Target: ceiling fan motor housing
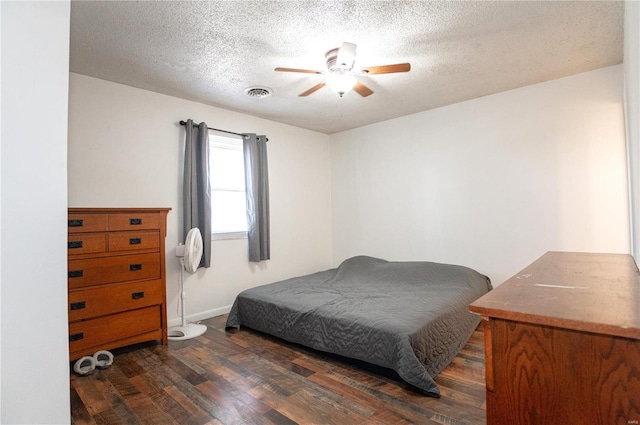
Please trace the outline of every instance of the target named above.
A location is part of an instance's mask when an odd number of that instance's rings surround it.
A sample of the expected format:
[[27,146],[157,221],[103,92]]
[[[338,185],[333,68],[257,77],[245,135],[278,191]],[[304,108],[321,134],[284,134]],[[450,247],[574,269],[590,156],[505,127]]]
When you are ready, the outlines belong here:
[[338,50],[337,48],[329,51],[325,54],[326,62],[327,69],[330,71],[338,70],[339,68],[338,64],[337,63],[337,56]]
[[352,43],[344,42],[342,47],[329,50],[325,55],[327,68],[330,71],[351,71],[354,65],[356,45]]

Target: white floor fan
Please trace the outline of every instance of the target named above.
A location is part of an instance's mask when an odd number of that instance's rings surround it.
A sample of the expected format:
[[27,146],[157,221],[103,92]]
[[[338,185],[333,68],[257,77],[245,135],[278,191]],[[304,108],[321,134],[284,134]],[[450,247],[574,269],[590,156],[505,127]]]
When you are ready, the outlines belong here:
[[184,269],[191,273],[195,273],[201,260],[203,253],[203,243],[201,234],[198,228],[192,228],[186,236],[185,245],[179,245],[176,249],[176,256],[180,258],[181,267],[180,280],[181,313],[182,321],[182,325],[171,327],[168,331],[168,339],[172,341],[179,341],[194,338],[205,333],[207,329],[206,325],[190,323],[186,323],[186,309],[185,304],[186,292],[184,286]]

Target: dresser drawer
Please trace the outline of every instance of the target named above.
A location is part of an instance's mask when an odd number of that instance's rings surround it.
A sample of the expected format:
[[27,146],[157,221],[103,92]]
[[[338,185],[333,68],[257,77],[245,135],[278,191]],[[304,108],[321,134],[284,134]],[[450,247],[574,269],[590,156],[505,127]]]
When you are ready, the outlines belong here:
[[163,303],[162,279],[136,282],[105,285],[72,291],[68,295],[68,313],[70,322],[92,318]]
[[107,243],[107,233],[72,233],[68,235],[68,255],[86,254],[93,253],[101,253],[106,251]]
[[75,260],[69,260],[68,265],[68,285],[69,289],[79,288],[102,284],[151,279],[158,279],[161,277],[160,262],[160,253],[125,255],[110,257]]
[[68,233],[105,231],[107,228],[107,214],[74,213],[68,213]]
[[90,320],[75,322],[69,324],[69,348],[70,352],[78,352],[90,347],[105,347],[109,346],[111,342],[156,330],[161,328],[161,310],[160,306],[153,306],[144,308],[111,315]]
[[110,213],[108,216],[108,228],[110,231],[127,230],[136,230],[159,229],[161,224],[161,218],[160,214],[154,213]]
[[122,232],[111,232],[108,236],[108,244],[110,252],[125,251],[148,249],[158,249],[160,245],[160,236],[159,231],[150,230],[152,231]]

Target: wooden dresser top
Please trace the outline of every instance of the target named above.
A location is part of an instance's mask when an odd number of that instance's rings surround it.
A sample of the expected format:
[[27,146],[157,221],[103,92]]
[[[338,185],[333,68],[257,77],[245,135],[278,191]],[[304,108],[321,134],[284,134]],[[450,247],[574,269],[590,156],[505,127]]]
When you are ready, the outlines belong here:
[[99,213],[140,212],[169,212],[171,208],[164,207],[160,208],[150,207],[68,207],[68,213]]
[[470,305],[470,310],[483,316],[530,323],[629,338],[640,339],[640,274],[634,260],[630,255],[557,252],[548,252],[540,258],[510,279]]

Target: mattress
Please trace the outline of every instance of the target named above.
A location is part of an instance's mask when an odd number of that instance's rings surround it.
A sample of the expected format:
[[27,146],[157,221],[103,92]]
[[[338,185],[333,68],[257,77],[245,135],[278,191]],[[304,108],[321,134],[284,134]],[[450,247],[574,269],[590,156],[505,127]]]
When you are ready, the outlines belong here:
[[439,389],[433,378],[452,361],[467,341],[479,323],[480,318],[469,311],[468,305],[492,289],[489,278],[467,267],[429,262],[393,262],[366,256],[358,256],[346,260],[337,268],[248,289],[238,295],[227,318],[226,328],[243,326],[318,350],[359,360],[394,370],[405,381],[430,396],[439,397]]

